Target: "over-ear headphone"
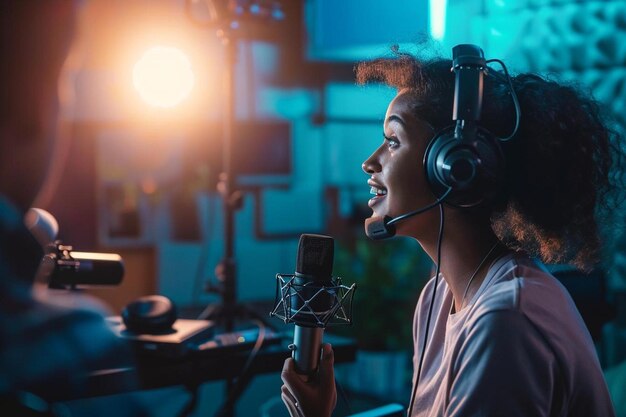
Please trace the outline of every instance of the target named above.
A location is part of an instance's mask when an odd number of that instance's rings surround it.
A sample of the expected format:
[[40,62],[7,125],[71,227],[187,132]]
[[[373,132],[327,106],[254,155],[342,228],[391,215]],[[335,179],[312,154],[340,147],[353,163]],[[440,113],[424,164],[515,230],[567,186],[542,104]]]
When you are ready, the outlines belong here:
[[169,298],[159,295],[143,296],[129,303],[123,310],[121,315],[127,330],[136,334],[168,334],[176,332],[172,325],[177,321],[177,310],[175,305]]
[[425,152],[423,162],[427,182],[435,196],[450,205],[458,207],[473,207],[493,199],[499,190],[504,179],[505,163],[499,139],[478,124],[481,113],[483,94],[483,78],[487,67],[482,49],[476,45],[462,44],[454,47],[452,69],[455,73],[455,87],[452,119],[457,123],[441,130],[432,138]]

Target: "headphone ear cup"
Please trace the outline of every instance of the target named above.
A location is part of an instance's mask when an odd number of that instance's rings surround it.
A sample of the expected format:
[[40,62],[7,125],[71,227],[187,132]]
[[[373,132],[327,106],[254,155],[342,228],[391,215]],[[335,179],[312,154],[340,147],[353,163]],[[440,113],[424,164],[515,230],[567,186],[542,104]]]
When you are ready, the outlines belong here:
[[[454,134],[454,127],[450,126],[436,133],[430,141],[424,153],[423,163],[426,179],[432,192],[438,200],[440,199],[450,187],[444,179],[440,170],[437,166],[437,159],[443,154],[442,149],[447,148],[455,141]],[[452,189],[445,201],[447,202],[452,193]]]
[[454,134],[455,126],[451,126],[436,134],[431,140],[424,154],[424,166],[426,179],[434,195],[439,199],[450,190],[443,202],[453,206],[466,208],[473,207],[494,199],[501,188],[504,176],[504,158],[499,141],[485,129],[478,128],[473,140],[458,140]]

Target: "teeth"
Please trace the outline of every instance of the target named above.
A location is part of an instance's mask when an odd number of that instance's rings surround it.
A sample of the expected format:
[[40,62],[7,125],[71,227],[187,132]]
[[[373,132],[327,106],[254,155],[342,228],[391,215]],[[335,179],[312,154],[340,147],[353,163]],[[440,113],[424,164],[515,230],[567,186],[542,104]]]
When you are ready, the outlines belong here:
[[387,194],[387,190],[381,189],[375,187],[371,187],[370,190],[370,194],[377,195],[385,195]]

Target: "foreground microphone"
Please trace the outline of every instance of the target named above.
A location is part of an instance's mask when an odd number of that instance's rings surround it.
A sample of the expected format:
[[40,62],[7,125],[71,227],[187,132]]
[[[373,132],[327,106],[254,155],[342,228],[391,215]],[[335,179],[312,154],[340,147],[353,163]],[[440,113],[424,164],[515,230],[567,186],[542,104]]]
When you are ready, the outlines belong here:
[[58,223],[52,214],[39,208],[30,208],[25,215],[24,222],[31,233],[45,249],[45,254],[36,277],[37,282],[47,282],[51,288],[61,288],[88,285],[98,286],[103,285],[117,285],[121,283],[124,273],[124,265],[121,256],[117,254],[109,253],[77,252],[70,245],[63,245],[60,241],[55,240],[58,232]]
[[356,285],[346,286],[342,284],[340,277],[332,278],[332,272],[334,253],[334,240],[327,236],[308,234],[302,234],[299,242],[295,274],[277,274],[276,298],[274,307],[270,315],[280,318],[286,323],[294,323],[295,327],[293,344],[289,346],[296,365],[296,371],[308,378],[317,371],[320,358],[323,335],[326,326],[352,323],[352,301]]
[[319,235],[303,234],[300,238],[296,262],[294,285],[301,290],[292,296],[291,308],[294,315],[295,327],[293,344],[291,348],[297,372],[307,375],[311,375],[317,370],[321,351],[324,327],[319,327],[318,318],[332,309],[334,302],[333,297],[321,288],[332,286],[332,270],[334,258],[334,241],[331,237]]

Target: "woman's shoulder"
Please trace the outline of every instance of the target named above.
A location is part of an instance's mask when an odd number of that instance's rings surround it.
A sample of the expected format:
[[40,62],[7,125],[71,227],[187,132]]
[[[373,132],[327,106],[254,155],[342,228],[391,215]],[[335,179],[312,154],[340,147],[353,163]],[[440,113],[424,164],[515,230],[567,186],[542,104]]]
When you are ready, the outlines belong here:
[[474,314],[483,314],[494,311],[515,311],[524,314],[534,311],[538,305],[550,306],[558,308],[566,307],[570,308],[573,304],[566,290],[541,262],[532,258],[522,252],[511,252],[498,260],[491,268],[480,289],[475,302]]
[[478,297],[471,313],[471,322],[479,323],[480,318],[492,313],[504,312],[518,315],[542,333],[561,333],[567,328],[568,332],[580,334],[585,327],[572,299],[565,287],[553,276],[541,262],[533,259],[522,253],[513,253],[508,255],[492,268],[489,275],[486,279],[484,291]]

